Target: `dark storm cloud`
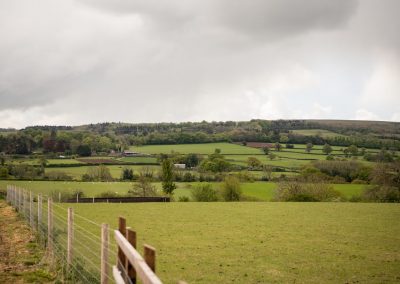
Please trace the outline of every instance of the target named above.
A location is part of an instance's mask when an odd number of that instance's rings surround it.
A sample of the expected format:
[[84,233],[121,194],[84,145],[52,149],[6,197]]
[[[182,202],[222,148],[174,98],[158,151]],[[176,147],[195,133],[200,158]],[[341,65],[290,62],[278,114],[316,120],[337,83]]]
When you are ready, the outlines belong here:
[[[8,126],[20,126],[39,122],[64,124],[112,120],[129,121],[192,120],[308,117],[331,118],[375,117],[389,119],[399,118],[395,100],[399,89],[395,79],[400,73],[398,63],[400,46],[397,31],[400,21],[397,15],[400,1],[348,0],[337,1],[327,0],[253,0],[249,1],[209,0],[173,0],[167,1],[145,0],[84,0],[66,1],[40,0],[36,2],[26,0],[0,1],[0,120]],[[386,99],[379,102],[370,99],[378,92]]]

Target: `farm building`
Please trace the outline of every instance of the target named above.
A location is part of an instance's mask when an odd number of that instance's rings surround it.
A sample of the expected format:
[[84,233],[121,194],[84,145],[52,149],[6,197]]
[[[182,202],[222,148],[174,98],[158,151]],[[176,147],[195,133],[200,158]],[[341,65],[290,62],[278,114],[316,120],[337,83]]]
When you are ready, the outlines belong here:
[[128,157],[139,156],[143,155],[141,153],[127,150],[123,151],[122,155]]
[[174,167],[180,169],[185,169],[186,168],[186,164],[174,164]]

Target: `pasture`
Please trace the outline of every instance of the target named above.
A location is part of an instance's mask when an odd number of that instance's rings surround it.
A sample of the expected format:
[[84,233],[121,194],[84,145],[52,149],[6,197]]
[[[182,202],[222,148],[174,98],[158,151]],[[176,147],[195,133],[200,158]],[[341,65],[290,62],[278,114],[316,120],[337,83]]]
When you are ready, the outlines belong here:
[[[145,242],[157,248],[157,273],[165,283],[175,283],[181,279],[194,283],[353,283],[397,283],[400,277],[400,207],[396,204],[334,203],[267,203],[263,202],[219,203],[176,203],[130,204],[62,204],[63,207],[73,207],[76,213],[98,223],[109,223],[113,228],[117,227],[117,216],[127,217],[127,225],[138,232],[138,247],[141,251]],[[85,229],[98,236],[100,232],[99,228],[85,222]]]
[[296,130],[291,130],[292,133],[307,136],[319,136],[323,138],[342,137],[347,137],[347,136],[342,134],[327,130],[321,129],[300,129]]
[[[10,184],[30,190],[35,193],[51,194],[53,192],[73,192],[76,190],[82,190],[86,197],[94,197],[103,192],[110,191],[115,192],[120,195],[127,194],[128,190],[132,188],[133,184],[132,182],[96,182],[54,181],[8,181],[0,180],[0,189],[5,189],[6,185]],[[254,198],[255,200],[264,201],[271,201],[276,187],[276,183],[270,182],[249,182],[241,184],[243,195],[246,197]],[[366,185],[354,184],[333,184],[334,189],[340,192],[345,198],[350,198],[361,194],[365,186]],[[195,182],[191,183],[177,183],[177,189],[175,189],[174,196],[177,201],[181,196],[191,197],[191,190],[195,185],[202,184],[199,182]],[[153,183],[161,195],[161,183]],[[220,184],[216,182],[211,184],[217,189],[219,188]]]
[[[78,167],[56,167],[46,168],[46,173],[55,172],[55,171],[62,172],[63,172],[69,175],[74,179],[77,180],[81,180],[83,174],[87,174],[89,167],[94,167],[92,166],[80,166]],[[123,168],[129,168],[133,170],[136,174],[143,166],[141,165],[109,165],[107,166],[106,166],[110,171],[111,176],[116,179],[120,179]],[[149,167],[153,169],[154,171],[158,171],[160,168],[160,166],[152,165],[148,165],[145,167]]]
[[184,144],[162,145],[156,145],[134,146],[130,147],[130,150],[142,153],[151,154],[158,154],[162,153],[169,154],[173,152],[184,154],[194,153],[199,154],[205,155],[214,153],[215,149],[220,149],[222,155],[233,154],[243,154],[241,155],[249,154],[247,155],[256,154],[262,154],[260,149],[253,148],[240,145],[228,143],[207,143],[203,144]]

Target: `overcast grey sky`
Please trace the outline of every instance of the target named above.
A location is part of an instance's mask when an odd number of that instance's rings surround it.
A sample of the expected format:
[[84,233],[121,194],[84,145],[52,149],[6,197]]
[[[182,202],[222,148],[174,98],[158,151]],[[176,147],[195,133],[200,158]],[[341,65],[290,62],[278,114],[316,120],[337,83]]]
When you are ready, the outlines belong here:
[[136,122],[263,119],[316,118],[382,120],[400,121],[400,0],[186,0],[36,0],[0,0],[0,127],[20,127],[39,124],[64,125],[113,121]]

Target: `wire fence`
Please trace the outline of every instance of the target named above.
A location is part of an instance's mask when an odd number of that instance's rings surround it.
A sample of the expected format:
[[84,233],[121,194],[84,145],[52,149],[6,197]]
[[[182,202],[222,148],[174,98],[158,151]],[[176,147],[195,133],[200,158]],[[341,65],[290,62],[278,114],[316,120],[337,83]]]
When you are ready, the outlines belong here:
[[109,244],[109,233],[107,229],[105,237],[101,232],[105,225],[97,223],[84,217],[74,213],[72,208],[66,208],[52,201],[52,197],[44,194],[34,194],[24,189],[13,186],[7,186],[7,193],[6,200],[26,221],[36,233],[38,241],[46,250],[46,258],[54,269],[56,269],[63,283],[115,283],[111,273],[112,267],[117,263],[116,244]]

